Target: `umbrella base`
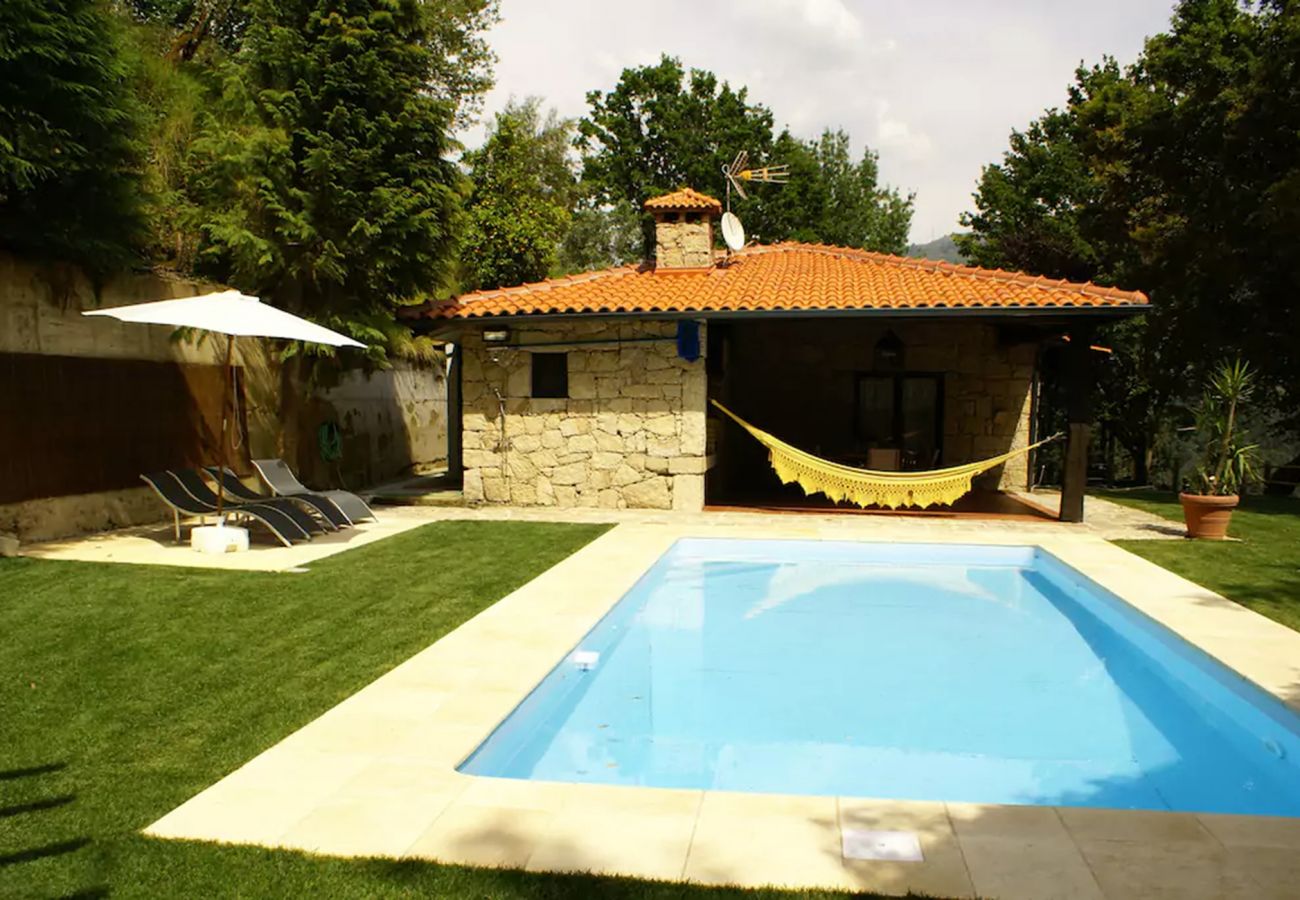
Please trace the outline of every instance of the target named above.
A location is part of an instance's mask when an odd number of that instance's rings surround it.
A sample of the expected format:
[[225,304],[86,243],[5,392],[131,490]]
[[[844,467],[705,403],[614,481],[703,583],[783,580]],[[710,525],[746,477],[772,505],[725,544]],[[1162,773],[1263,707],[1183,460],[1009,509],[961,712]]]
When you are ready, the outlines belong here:
[[191,530],[191,549],[197,552],[212,554],[247,551],[249,547],[249,537],[247,528],[218,524],[217,525],[196,527]]

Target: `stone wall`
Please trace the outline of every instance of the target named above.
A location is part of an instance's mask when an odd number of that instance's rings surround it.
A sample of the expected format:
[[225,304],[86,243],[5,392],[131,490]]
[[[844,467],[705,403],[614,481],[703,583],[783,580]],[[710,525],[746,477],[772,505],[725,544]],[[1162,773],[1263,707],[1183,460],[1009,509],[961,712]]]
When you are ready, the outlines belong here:
[[[811,452],[834,456],[852,447],[856,378],[875,369],[875,345],[890,329],[902,340],[903,372],[941,374],[944,390],[942,467],[994,456],[1028,444],[1037,344],[1003,342],[997,326],[968,320],[887,322],[864,319],[758,320],[733,324],[728,330],[725,377],[713,385],[712,394],[771,432]],[[763,449],[750,439],[738,440],[732,429],[725,429],[720,477],[730,489],[769,476]],[[1029,482],[1028,459],[1022,455],[976,480],[977,487],[1009,490],[1025,488]]]
[[[354,488],[446,462],[446,385],[442,363],[423,366],[403,363],[369,375],[356,371],[344,373],[338,385],[309,394],[298,386],[286,387],[285,373],[264,343],[244,338],[236,343],[236,362],[243,370],[250,456],[281,456],[300,468],[303,479],[317,487],[335,484],[341,475]],[[82,310],[188,296],[224,287],[155,273],[125,275],[96,286],[74,267],[37,265],[0,252],[0,352],[215,364],[223,362],[224,340],[176,341],[172,328],[121,323],[109,318],[81,316]],[[26,542],[163,520],[168,515],[151,490],[145,487],[0,504],[0,532],[16,533]],[[320,463],[314,436],[316,427],[326,419],[339,422],[344,439],[342,470]],[[286,389],[307,406],[298,408],[299,435],[286,427]],[[21,427],[20,423],[0,422],[0,443],[8,430]]]
[[[462,345],[464,495],[468,501],[534,506],[676,509],[699,510],[704,504],[706,383],[704,358],[689,362],[677,357],[674,322],[606,322],[591,320],[513,328],[511,344],[550,344],[535,351],[568,353],[568,398],[548,399],[531,397],[531,351],[484,344],[477,332],[465,336]],[[701,325],[701,353],[705,343]]]
[[661,269],[708,267],[712,265],[714,242],[711,216],[697,212],[662,212],[656,214],[656,268]]

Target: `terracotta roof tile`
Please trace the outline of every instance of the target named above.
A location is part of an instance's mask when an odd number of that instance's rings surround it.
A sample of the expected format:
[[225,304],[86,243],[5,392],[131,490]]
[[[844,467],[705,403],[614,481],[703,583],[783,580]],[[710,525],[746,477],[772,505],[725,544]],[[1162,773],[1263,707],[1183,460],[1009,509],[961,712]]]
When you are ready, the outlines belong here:
[[679,211],[705,210],[715,213],[720,213],[722,209],[721,203],[714,198],[688,187],[685,187],[677,191],[649,199],[645,202],[644,206],[646,210]]
[[467,319],[508,316],[602,313],[708,313],[753,311],[896,310],[983,309],[999,310],[1140,309],[1149,304],[1145,294],[1086,283],[1068,282],[995,269],[986,269],[824,245],[786,243],[748,247],[711,269],[667,272],[648,266],[612,268],[503,289],[476,292],[411,312],[413,316],[434,319]]

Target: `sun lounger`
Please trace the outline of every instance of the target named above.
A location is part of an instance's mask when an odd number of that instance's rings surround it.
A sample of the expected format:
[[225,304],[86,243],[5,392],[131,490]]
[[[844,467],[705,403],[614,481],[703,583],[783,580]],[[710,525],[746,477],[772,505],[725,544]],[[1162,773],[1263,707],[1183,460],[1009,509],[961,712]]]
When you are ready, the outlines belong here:
[[[215,506],[202,503],[190,494],[172,472],[163,472],[141,475],[141,479],[153,489],[174,514],[176,525],[176,538],[180,540],[179,516],[183,514],[191,516],[206,516],[215,514]],[[293,542],[309,539],[309,535],[280,510],[258,504],[244,504],[228,508],[228,513],[246,516],[259,522],[270,530],[272,534],[286,546],[290,546]]]
[[258,502],[275,504],[287,500],[308,505],[313,509],[335,530],[352,526],[350,521],[333,500],[321,494],[310,493],[278,498],[261,494],[248,487],[228,468],[224,470],[216,466],[209,466],[204,469],[215,479],[219,479],[226,495],[237,499],[239,503]]
[[364,519],[377,519],[369,506],[359,497],[351,492],[340,490],[329,490],[313,492],[301,484],[290,468],[281,459],[262,459],[251,461],[262,479],[275,495],[286,497],[291,497],[314,493],[327,497],[337,505],[353,524]]
[[[269,498],[257,502],[258,505],[278,510],[290,519],[308,536],[325,532],[326,528],[321,522],[291,501],[281,498]],[[188,469],[172,470],[172,473],[181,486],[199,502],[216,508],[219,500],[216,493],[198,470]],[[224,498],[223,505],[235,509],[242,508],[247,502],[228,496]]]

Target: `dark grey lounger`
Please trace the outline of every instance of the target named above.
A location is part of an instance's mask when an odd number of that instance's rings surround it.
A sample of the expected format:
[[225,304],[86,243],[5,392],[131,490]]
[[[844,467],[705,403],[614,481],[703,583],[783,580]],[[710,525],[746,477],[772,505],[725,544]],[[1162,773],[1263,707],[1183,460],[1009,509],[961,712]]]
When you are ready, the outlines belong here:
[[311,493],[278,498],[257,493],[240,480],[234,471],[228,468],[224,470],[216,466],[206,466],[206,471],[215,479],[219,479],[226,495],[235,498],[240,502],[268,503],[275,505],[286,500],[305,504],[316,510],[325,521],[335,530],[352,526],[348,518],[330,498],[318,493]]
[[[171,508],[176,516],[176,534],[179,542],[179,515],[202,516],[215,515],[215,508],[201,503],[188,493],[172,472],[158,472],[141,475],[141,479],[153,489],[167,506]],[[254,503],[229,507],[229,513],[245,515],[258,521],[270,530],[274,536],[286,546],[290,546],[294,541],[306,540],[310,537],[291,519],[276,509]]]
[[251,461],[262,479],[275,495],[286,497],[291,497],[313,493],[327,497],[354,523],[366,518],[378,520],[371,508],[359,497],[351,492],[340,490],[311,491],[300,482],[289,467],[281,459],[263,459]]
[[[281,498],[269,498],[256,504],[277,510],[294,522],[303,533],[308,536],[322,533],[327,529],[321,522],[291,501]],[[215,509],[218,503],[218,496],[198,470],[188,469],[171,470],[182,487],[198,501]],[[247,505],[246,501],[228,496],[223,499],[223,506],[235,511]]]

